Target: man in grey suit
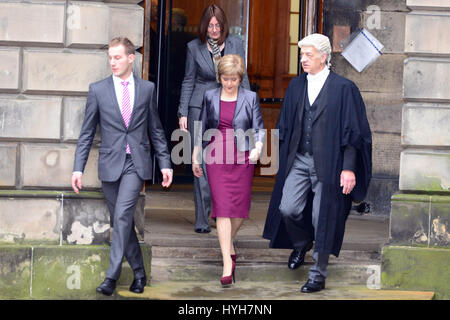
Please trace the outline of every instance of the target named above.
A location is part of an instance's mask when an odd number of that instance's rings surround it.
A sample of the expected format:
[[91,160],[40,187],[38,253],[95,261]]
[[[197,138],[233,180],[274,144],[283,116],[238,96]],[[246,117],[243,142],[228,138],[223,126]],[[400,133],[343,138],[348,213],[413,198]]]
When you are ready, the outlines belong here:
[[124,255],[134,272],[134,280],[129,290],[136,293],[142,293],[147,282],[142,255],[134,227],[134,214],[140,192],[145,180],[152,179],[152,161],[150,140],[154,148],[157,160],[163,176],[162,187],[169,187],[172,181],[171,161],[164,132],[157,112],[155,87],[153,83],[134,76],[132,70],[135,48],[129,39],[120,37],[111,40],[108,51],[110,64],[113,75],[89,86],[84,119],[76,149],[72,179],[72,187],[77,194],[82,187],[82,176],[98,124],[101,132],[101,146],[99,150],[98,169],[98,176],[102,183],[102,188],[110,214],[110,222],[113,229],[110,254],[110,265],[106,273],[106,278],[96,291],[111,296],[116,286],[116,281],[120,277],[122,262]]

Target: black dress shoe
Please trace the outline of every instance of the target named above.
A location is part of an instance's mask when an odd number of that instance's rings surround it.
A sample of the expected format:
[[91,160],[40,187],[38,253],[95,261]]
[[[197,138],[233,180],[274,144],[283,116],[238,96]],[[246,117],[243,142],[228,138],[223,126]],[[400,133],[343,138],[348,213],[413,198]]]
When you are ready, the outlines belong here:
[[303,287],[302,285],[301,292],[306,293],[311,293],[320,291],[325,288],[325,280],[319,281],[314,281],[310,279],[309,278]]
[[210,233],[211,231],[210,229],[196,228],[195,231],[197,233]]
[[314,243],[310,242],[305,247],[300,250],[294,249],[289,258],[288,265],[289,269],[296,269],[301,266],[304,262],[304,259],[307,252],[312,248],[313,244]]
[[131,292],[138,293],[143,293],[144,289],[144,288],[146,285],[147,281],[146,277],[142,277],[144,278],[134,279],[129,289]]
[[114,291],[116,287],[116,280],[111,279],[106,277],[102,284],[100,284],[100,286],[96,288],[96,291],[105,295],[110,296]]

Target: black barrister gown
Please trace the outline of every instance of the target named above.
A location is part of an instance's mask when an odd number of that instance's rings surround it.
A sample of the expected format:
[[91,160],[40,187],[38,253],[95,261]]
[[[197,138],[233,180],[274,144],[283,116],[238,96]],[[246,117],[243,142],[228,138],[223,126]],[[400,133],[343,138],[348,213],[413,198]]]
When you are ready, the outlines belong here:
[[[338,256],[342,245],[345,228],[345,223],[351,208],[352,201],[360,201],[365,198],[371,177],[372,163],[371,157],[372,149],[371,131],[366,115],[365,106],[358,88],[353,82],[331,71],[323,88],[324,97],[317,109],[313,124],[312,139],[315,165],[318,177],[323,184],[318,226],[314,248],[314,252],[328,253]],[[301,126],[294,128],[297,112],[303,112],[302,100],[306,93],[306,73],[292,79],[286,92],[276,127],[279,131],[279,168],[267,215],[263,237],[270,240],[270,248],[293,248],[284,225],[279,209],[284,183],[292,164],[293,155],[297,150],[298,145],[290,146],[290,140],[294,130],[301,130]],[[343,151],[347,144],[352,145],[357,151],[355,167],[356,185],[350,195],[344,195],[340,186],[340,176],[343,164]],[[313,193],[310,193],[307,204],[303,213],[306,223],[311,221],[311,206]]]

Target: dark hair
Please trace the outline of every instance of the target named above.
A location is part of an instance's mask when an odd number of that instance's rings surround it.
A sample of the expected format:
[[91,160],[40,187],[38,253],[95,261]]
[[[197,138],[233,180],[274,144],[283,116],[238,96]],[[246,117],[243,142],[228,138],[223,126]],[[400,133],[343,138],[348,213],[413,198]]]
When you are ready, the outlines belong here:
[[212,4],[205,9],[202,15],[200,22],[199,28],[198,35],[202,43],[205,43],[207,38],[208,25],[212,17],[216,17],[219,23],[221,29],[221,35],[217,44],[221,45],[225,40],[228,36],[229,32],[229,27],[227,19],[224,11],[218,5]]
[[127,54],[127,55],[134,54],[135,52],[135,47],[134,45],[128,38],[124,37],[114,37],[109,43],[108,50],[110,47],[114,47],[119,45],[123,45]]

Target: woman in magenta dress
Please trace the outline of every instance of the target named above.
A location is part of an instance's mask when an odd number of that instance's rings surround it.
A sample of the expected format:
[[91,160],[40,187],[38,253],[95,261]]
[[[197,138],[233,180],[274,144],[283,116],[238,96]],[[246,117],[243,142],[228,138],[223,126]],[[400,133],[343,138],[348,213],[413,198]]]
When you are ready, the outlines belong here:
[[234,273],[236,262],[236,253],[233,245],[233,241],[244,220],[247,219],[250,207],[252,178],[254,174],[254,166],[261,154],[265,132],[257,94],[240,86],[245,73],[245,67],[243,59],[238,55],[225,55],[218,64],[218,75],[221,87],[206,91],[204,96],[202,109],[200,117],[201,127],[196,138],[193,156],[193,171],[195,176],[199,177],[204,174],[200,166],[200,161],[206,161],[206,171],[211,192],[212,206],[212,217],[216,219],[217,230],[223,259],[223,270],[221,282],[224,287],[230,285],[234,279]]

